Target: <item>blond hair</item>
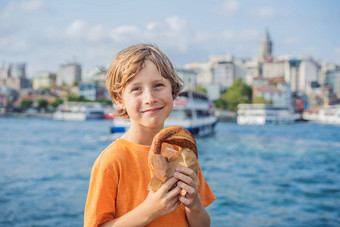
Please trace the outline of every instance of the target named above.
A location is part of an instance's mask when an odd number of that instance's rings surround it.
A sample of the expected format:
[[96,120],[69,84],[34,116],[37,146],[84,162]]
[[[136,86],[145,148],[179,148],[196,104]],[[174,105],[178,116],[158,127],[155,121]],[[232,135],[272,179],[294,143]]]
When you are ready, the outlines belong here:
[[[127,48],[120,51],[114,58],[108,70],[106,78],[106,87],[108,90],[113,102],[117,104],[122,102],[122,93],[126,85],[144,68],[146,59],[147,60],[151,61],[157,68],[161,74],[164,78],[169,80],[171,85],[172,91],[172,96],[174,100],[183,88],[183,82],[181,78],[177,75],[175,70],[171,62],[168,58],[157,46],[150,44],[139,44],[137,45],[133,45]],[[116,113],[117,116],[124,118],[129,118],[128,114],[125,108],[119,107]]]

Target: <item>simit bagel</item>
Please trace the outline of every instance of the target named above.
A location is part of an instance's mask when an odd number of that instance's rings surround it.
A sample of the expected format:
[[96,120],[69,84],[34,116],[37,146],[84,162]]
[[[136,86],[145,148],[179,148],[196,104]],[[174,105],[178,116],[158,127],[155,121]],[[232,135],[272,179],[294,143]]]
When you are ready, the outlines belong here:
[[[177,166],[184,166],[192,169],[197,175],[200,171],[200,169],[197,158],[198,156],[197,151],[196,142],[194,138],[190,132],[186,129],[182,127],[178,126],[172,126],[167,128],[162,129],[154,138],[148,155],[148,165],[150,170],[151,176],[151,180],[148,187],[148,190],[156,191],[168,179],[173,176]],[[179,147],[178,151],[173,149],[172,145]],[[164,148],[164,142],[166,146],[162,153],[162,144]]]

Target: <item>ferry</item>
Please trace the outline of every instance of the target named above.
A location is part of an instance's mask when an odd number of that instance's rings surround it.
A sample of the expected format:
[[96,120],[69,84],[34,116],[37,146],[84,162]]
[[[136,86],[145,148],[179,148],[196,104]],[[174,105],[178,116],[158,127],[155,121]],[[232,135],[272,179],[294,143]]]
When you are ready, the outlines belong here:
[[64,103],[59,105],[57,111],[53,114],[53,118],[57,120],[81,121],[85,120],[94,119],[102,119],[104,116],[104,110],[101,104],[100,103],[88,102],[66,102]]
[[[197,135],[201,136],[208,135],[214,133],[214,128],[217,122],[217,118],[212,104],[205,93],[198,92],[189,90],[191,91],[182,91],[174,101],[174,107],[171,113],[164,123],[165,128],[174,125],[181,126],[189,130],[193,135]],[[130,124],[129,120],[125,120],[120,118],[115,118],[113,121],[113,126],[111,129],[111,133],[121,133],[125,132],[129,128]]]
[[239,104],[237,114],[237,123],[240,125],[250,124],[255,125],[273,124],[292,123],[297,119],[297,116],[291,108],[287,107],[283,107],[266,104]]
[[317,111],[308,110],[303,112],[303,119],[310,121],[319,123],[332,124],[340,124],[340,105],[329,105],[331,106],[326,106]]

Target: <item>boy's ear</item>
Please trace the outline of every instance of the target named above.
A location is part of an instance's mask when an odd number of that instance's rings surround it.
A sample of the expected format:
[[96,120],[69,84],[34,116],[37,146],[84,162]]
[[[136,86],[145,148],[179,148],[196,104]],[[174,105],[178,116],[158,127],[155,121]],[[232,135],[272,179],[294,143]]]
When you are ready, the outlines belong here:
[[114,101],[118,107],[123,109],[124,108],[124,104],[122,100],[118,99],[117,99]]

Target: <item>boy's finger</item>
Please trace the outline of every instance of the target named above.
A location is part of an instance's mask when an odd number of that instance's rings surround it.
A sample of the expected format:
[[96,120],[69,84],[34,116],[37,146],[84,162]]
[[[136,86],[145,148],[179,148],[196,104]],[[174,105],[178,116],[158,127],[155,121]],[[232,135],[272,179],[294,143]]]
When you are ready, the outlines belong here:
[[198,179],[197,175],[192,169],[185,167],[177,167],[175,173],[178,172],[186,175],[191,177],[191,178],[195,180]]
[[171,198],[176,197],[181,191],[183,189],[178,186],[177,186],[171,190],[168,195],[170,199]]
[[178,182],[177,184],[179,188],[180,187],[182,189],[183,189],[189,193],[190,194],[191,194],[195,193],[195,189],[192,187],[182,182]]
[[179,172],[175,172],[174,176],[175,178],[180,180],[190,185],[192,185],[194,182],[193,178],[190,177],[190,176],[183,174]]
[[173,177],[172,177],[166,181],[161,187],[159,190],[164,191],[169,191],[172,187],[172,186],[179,180]]

